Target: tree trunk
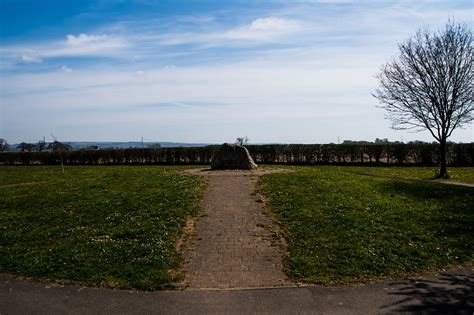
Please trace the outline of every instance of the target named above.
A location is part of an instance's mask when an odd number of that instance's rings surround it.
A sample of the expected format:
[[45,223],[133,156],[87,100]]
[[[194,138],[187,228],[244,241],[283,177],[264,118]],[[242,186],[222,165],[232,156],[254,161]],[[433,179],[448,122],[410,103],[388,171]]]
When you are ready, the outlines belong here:
[[446,139],[442,139],[442,141],[440,141],[440,169],[439,173],[437,177],[440,178],[447,178],[449,177],[447,171],[446,150],[447,152],[446,143]]

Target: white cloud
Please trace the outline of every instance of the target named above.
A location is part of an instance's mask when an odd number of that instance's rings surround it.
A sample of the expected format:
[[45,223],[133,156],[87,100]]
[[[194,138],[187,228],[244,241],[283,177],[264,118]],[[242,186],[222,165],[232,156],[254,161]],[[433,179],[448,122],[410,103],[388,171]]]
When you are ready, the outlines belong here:
[[104,41],[107,40],[107,36],[103,35],[97,36],[91,35],[87,35],[83,33],[81,33],[81,34],[77,36],[71,35],[72,34],[67,35],[67,45],[70,46],[79,46],[92,43],[99,43]]
[[65,65],[64,65],[62,66],[61,66],[60,70],[64,72],[72,72],[72,69]]
[[[70,68],[66,65],[51,72],[17,73],[9,72],[2,81],[1,101],[4,108],[5,136],[20,138],[23,134],[41,134],[42,127],[48,135],[54,126],[63,130],[65,139],[99,139],[102,131],[104,140],[125,140],[128,136],[187,141],[232,141],[237,135],[248,134],[253,141],[300,142],[334,142],[338,138],[372,140],[376,137],[398,140],[401,134],[406,140],[415,139],[431,140],[430,135],[396,133],[391,131],[382,111],[375,107],[376,101],[370,95],[376,85],[374,77],[380,66],[397,51],[396,42],[411,36],[423,23],[436,28],[446,21],[449,14],[459,19],[469,14],[469,10],[444,10],[421,3],[390,2],[387,6],[364,0],[362,4],[335,6],[321,5],[314,7],[303,5],[250,18],[244,24],[223,26],[218,18],[209,20],[203,25],[197,21],[171,18],[166,26],[148,21],[135,21],[122,28],[97,30],[88,34],[69,34],[60,40],[17,47],[7,46],[0,47],[0,54],[16,64],[20,55],[25,63],[43,60],[47,65],[47,58],[65,56],[108,56],[121,58],[121,63],[87,63],[76,66],[73,60],[67,62],[74,70],[74,75],[69,74]],[[452,141],[474,141],[472,126],[456,133]],[[168,47],[176,44],[190,44],[186,47]],[[253,48],[232,50],[228,47]],[[269,43],[280,43],[285,45],[264,45]]]
[[[249,61],[231,64],[167,68],[154,67],[136,71],[105,69],[75,70],[73,77],[60,72],[44,74],[26,74],[11,77],[4,87],[11,92],[5,100],[8,118],[28,111],[32,117],[41,112],[49,112],[57,123],[77,124],[81,121],[98,126],[100,121],[107,126],[119,124],[126,126],[135,125],[134,129],[148,128],[160,136],[173,125],[192,129],[188,134],[176,135],[176,139],[186,140],[192,137],[197,141],[217,141],[210,138],[212,133],[222,141],[235,138],[233,134],[248,133],[256,140],[266,132],[257,132],[258,128],[267,128],[267,141],[290,141],[292,136],[297,142],[297,131],[303,126],[309,130],[298,141],[312,141],[325,120],[336,121],[342,117],[354,117],[374,110],[369,91],[373,81],[373,69],[365,62],[347,69],[334,51],[319,56],[330,66],[314,63],[310,54],[296,60],[285,56],[271,57],[258,61]],[[278,124],[294,130],[286,135],[278,132]],[[350,105],[343,95],[351,95]],[[153,106],[153,104],[171,104],[167,106]],[[372,56],[366,56],[365,60],[373,60]],[[198,104],[193,106],[183,106],[183,104]],[[9,124],[9,130],[17,127]],[[245,130],[236,130],[242,125]],[[329,141],[320,137],[319,141]],[[281,60],[293,60],[286,63]],[[213,129],[221,129],[218,133]],[[327,135],[333,131],[328,129]],[[365,57],[359,55],[359,60]]]
[[82,33],[76,36],[71,34],[67,35],[65,40],[57,41],[40,42],[18,45],[3,45],[0,49],[0,54],[3,58],[2,62],[13,64],[20,60],[25,63],[37,63],[45,61],[46,58],[80,56],[104,56],[119,57],[123,50],[128,47],[129,43],[124,37],[104,35],[87,35]]
[[59,47],[43,51],[42,54],[45,57],[72,56],[79,56],[90,55],[94,56],[101,55],[110,55],[127,46],[126,40],[120,37],[115,37],[104,35],[91,35],[81,34],[77,36],[69,34],[66,38],[66,44],[62,43]]
[[270,40],[280,38],[296,32],[302,29],[301,22],[293,20],[274,17],[270,17],[266,18],[257,18],[248,25],[236,28],[220,34],[216,34],[215,37],[218,38],[234,40]]
[[36,56],[27,54],[22,54],[21,59],[23,62],[28,63],[35,63],[42,62],[42,59]]
[[280,41],[284,38],[299,32],[303,30],[303,22],[292,19],[273,17],[266,17],[264,18],[258,18],[247,24],[228,29],[203,32],[196,32],[172,33],[144,36],[142,40],[157,40],[164,45],[178,45],[182,44],[195,43],[213,46],[216,46],[239,43],[244,45],[249,42],[253,44],[256,42]]
[[296,21],[285,19],[273,17],[267,18],[259,18],[253,21],[250,26],[250,31],[275,31],[282,32],[292,31],[298,28],[299,25]]
[[[208,65],[168,68],[157,66],[134,72],[127,68],[119,69],[75,69],[73,76],[60,71],[9,76],[3,87],[9,93],[3,96],[6,136],[23,134],[23,127],[37,126],[36,135],[54,128],[63,130],[63,137],[69,139],[103,139],[126,140],[130,137],[144,136],[158,140],[164,139],[184,141],[230,141],[240,134],[248,134],[255,142],[336,142],[339,135],[343,139],[361,139],[372,140],[376,137],[386,137],[398,141],[402,134],[405,140],[416,139],[430,140],[429,135],[396,133],[390,130],[388,121],[383,119],[384,113],[376,108],[376,100],[369,94],[375,86],[374,74],[384,58],[366,51],[356,50],[347,51],[343,48],[299,52],[292,50],[262,59],[222,65]],[[460,130],[451,140],[458,141],[472,141],[472,129],[464,131]],[[48,115],[47,124],[38,123],[44,112]],[[32,121],[23,120],[15,124],[15,117],[31,117]]]

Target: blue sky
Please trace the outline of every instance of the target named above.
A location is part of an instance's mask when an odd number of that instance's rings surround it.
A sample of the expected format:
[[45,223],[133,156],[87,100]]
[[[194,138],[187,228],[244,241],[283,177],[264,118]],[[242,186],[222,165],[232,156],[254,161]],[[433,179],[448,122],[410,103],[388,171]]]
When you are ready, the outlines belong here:
[[[254,142],[322,143],[346,140],[373,140],[378,137],[406,141],[418,139],[432,141],[428,132],[412,133],[391,130],[389,122],[371,94],[378,85],[374,77],[382,64],[397,54],[397,43],[410,37],[421,27],[440,28],[449,19],[466,22],[473,27],[473,1],[347,1],[343,0],[285,1],[168,1],[150,0],[40,1],[0,0],[0,137],[12,142],[35,142],[52,133],[64,141],[138,141],[143,136],[145,141],[232,142],[236,137],[246,135]],[[453,133],[451,141],[474,142],[473,124]]]

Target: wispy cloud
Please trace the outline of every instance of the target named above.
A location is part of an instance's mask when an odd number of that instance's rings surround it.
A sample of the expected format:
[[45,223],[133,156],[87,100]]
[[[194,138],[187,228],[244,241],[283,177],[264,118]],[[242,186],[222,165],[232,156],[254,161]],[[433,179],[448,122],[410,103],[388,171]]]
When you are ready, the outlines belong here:
[[139,20],[133,19],[110,25],[105,25],[90,33],[68,34],[61,40],[51,39],[47,41],[26,43],[21,45],[4,45],[0,50],[3,56],[12,63],[19,61],[32,64],[52,58],[63,57],[83,57],[88,56],[109,57],[132,61],[141,61],[146,60],[150,63],[181,58],[187,62],[205,60],[207,51],[215,58],[227,59],[227,54],[210,52],[213,49],[226,48],[230,49],[239,48],[252,50],[239,51],[242,57],[251,52],[257,55],[276,45],[283,49],[292,48],[310,49],[315,47],[322,48],[338,45],[354,46],[358,45],[386,47],[387,44],[395,46],[397,41],[407,37],[418,27],[425,25],[440,26],[448,17],[469,20],[471,13],[462,6],[455,6],[446,13],[446,4],[442,2],[427,2],[413,3],[405,1],[397,2],[389,1],[383,5],[368,1],[358,2],[342,1],[309,1],[296,4],[289,4],[282,9],[262,14],[241,18],[237,22],[229,23],[221,16],[230,12],[200,15],[178,16],[163,18]]
[[302,30],[302,23],[298,21],[275,17],[267,17],[265,18],[259,18],[254,20],[248,25],[243,26],[220,33],[214,35],[217,39],[234,40],[270,41],[279,39]]
[[66,38],[66,45],[62,44],[57,48],[40,52],[41,55],[45,57],[72,56],[82,56],[107,55],[115,53],[119,50],[127,46],[127,42],[124,38],[105,35],[91,35],[81,34],[77,36],[69,34]]
[[[361,65],[348,68],[339,58],[346,58],[335,50],[317,53],[319,57],[332,67],[324,67],[308,58],[312,54],[302,55],[297,61],[285,62],[293,53],[287,55],[269,56],[265,59],[221,65],[209,65],[167,68],[151,67],[145,70],[93,69],[78,70],[71,73],[59,72],[44,74],[23,74],[11,77],[4,88],[11,92],[5,103],[5,116],[9,119],[18,115],[35,117],[45,111],[49,113],[49,126],[68,124],[70,128],[69,138],[74,137],[75,125],[80,126],[88,125],[88,130],[97,130],[97,126],[119,126],[133,135],[131,126],[137,124],[154,132],[161,137],[168,135],[170,139],[201,141],[230,141],[230,135],[244,133],[251,135],[255,141],[328,141],[325,135],[333,131],[324,132],[324,127],[328,121],[335,126],[342,117],[352,117],[358,121],[365,115],[370,115],[374,112],[369,93],[373,82],[372,56],[357,55]],[[278,125],[284,125],[299,132],[310,126],[314,126],[300,135],[299,140],[292,134],[286,134],[273,129]],[[19,132],[16,126],[8,124],[8,133]],[[352,95],[349,102],[344,95]],[[271,133],[264,135],[265,128]],[[384,124],[382,113],[380,123]],[[174,135],[168,130],[174,130]]]
[[[44,38],[39,41],[7,44],[0,46],[0,69],[9,69],[2,73],[1,96],[4,137],[20,138],[24,135],[48,134],[56,128],[63,131],[62,136],[69,139],[96,139],[100,133],[124,140],[143,135],[163,139],[187,141],[231,141],[235,135],[247,134],[255,141],[323,142],[336,141],[338,134],[343,139],[371,139],[383,137],[399,139],[399,134],[391,131],[383,113],[375,108],[376,101],[370,95],[376,84],[374,75],[382,64],[396,52],[397,41],[403,40],[425,25],[437,28],[450,17],[462,20],[469,19],[470,14],[465,5],[454,5],[446,1],[327,1],[286,2],[277,9],[246,10],[170,16],[140,19],[128,16],[116,24],[106,24],[80,32],[67,31],[58,38]],[[472,130],[458,132],[461,140],[472,141]],[[417,134],[405,138],[431,139]],[[75,57],[110,57],[100,59]]]
[[159,43],[165,45],[180,45],[193,43],[204,44],[215,46],[234,44],[238,43],[244,45],[248,43],[264,43],[280,41],[289,36],[297,33],[303,30],[303,23],[297,20],[270,16],[270,17],[257,18],[247,24],[234,27],[217,30],[201,32],[190,32],[172,33],[144,36],[144,40],[158,40]]
[[41,58],[37,56],[31,55],[25,53],[21,55],[21,60],[26,63],[33,63],[42,62],[42,60]]
[[82,33],[76,36],[69,33],[64,40],[54,40],[21,44],[6,45],[0,49],[0,53],[11,62],[18,60],[27,63],[39,63],[49,58],[64,57],[99,56],[118,56],[119,52],[128,46],[127,40],[122,37],[106,35],[88,35]]
[[143,40],[156,40],[163,45],[171,45],[200,44],[216,46],[225,46],[230,44],[234,45],[245,45],[249,43],[254,44],[259,43],[264,44],[270,42],[279,41],[297,33],[303,30],[303,23],[295,19],[282,18],[271,16],[269,17],[256,18],[249,23],[233,27],[220,27],[211,31],[207,30],[203,32],[184,32],[160,34],[148,34],[142,37]]
[[64,65],[60,67],[60,70],[64,72],[72,72],[72,69],[65,65]]

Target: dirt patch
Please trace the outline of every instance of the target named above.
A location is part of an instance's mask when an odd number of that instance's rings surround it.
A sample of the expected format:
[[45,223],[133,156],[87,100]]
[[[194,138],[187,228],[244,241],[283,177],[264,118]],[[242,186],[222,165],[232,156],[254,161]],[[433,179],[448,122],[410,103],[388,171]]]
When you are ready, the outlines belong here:
[[188,239],[195,233],[196,218],[192,217],[187,219],[186,222],[183,232],[181,236],[178,240],[176,244],[176,250],[179,252],[184,251],[187,240]]

